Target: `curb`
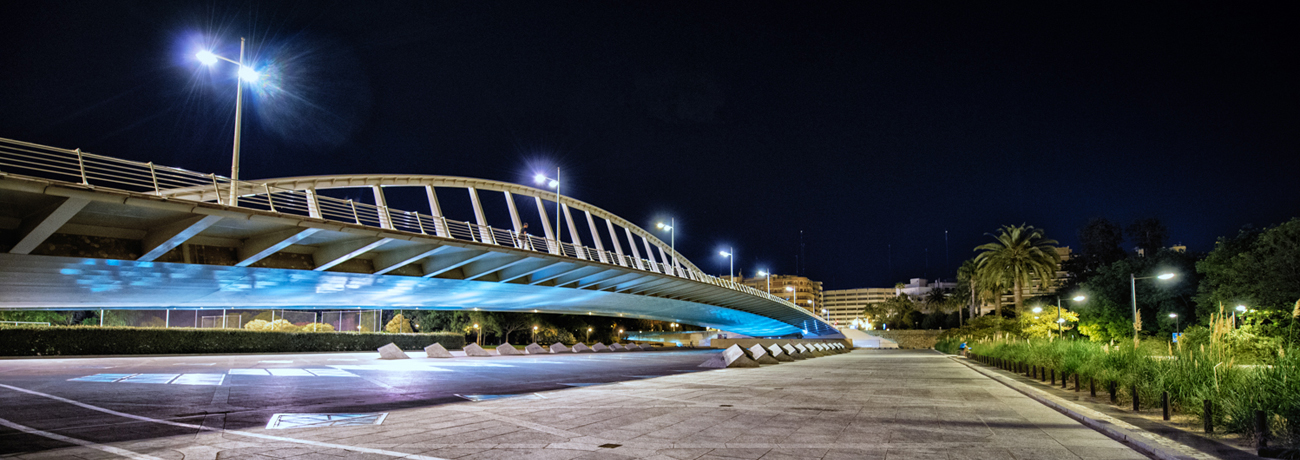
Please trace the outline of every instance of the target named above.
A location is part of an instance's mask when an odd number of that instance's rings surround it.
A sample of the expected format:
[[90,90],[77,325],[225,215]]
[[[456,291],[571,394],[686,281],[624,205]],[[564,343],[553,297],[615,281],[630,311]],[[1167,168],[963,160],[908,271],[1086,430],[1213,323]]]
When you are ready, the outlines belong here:
[[[1054,396],[1043,394],[1037,391],[1032,391],[1024,385],[997,374],[991,373],[964,360],[958,361],[969,368],[1069,417],[1085,425],[1114,439],[1128,444],[1140,452],[1164,460],[1184,460],[1197,458],[1182,453],[1168,450],[1151,442],[1151,438],[1159,436],[1151,433],[1144,435],[1138,434],[1132,429],[1123,428],[1109,421],[1096,419],[1088,416],[1055,400]],[[956,356],[948,356],[955,360]]]

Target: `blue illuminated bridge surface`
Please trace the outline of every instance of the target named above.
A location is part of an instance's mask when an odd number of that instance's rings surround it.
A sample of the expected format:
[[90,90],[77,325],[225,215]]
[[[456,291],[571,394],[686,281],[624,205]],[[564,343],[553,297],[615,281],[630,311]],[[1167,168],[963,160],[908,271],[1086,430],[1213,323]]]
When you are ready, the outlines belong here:
[[[560,227],[555,229],[556,193],[511,183],[459,177],[415,175],[358,175],[301,177],[248,181],[0,138],[0,267],[0,309],[216,309],[231,308],[338,309],[355,308],[511,311],[619,316],[696,324],[753,336],[791,335],[840,336],[838,331],[806,310],[765,292],[707,275],[651,233],[603,209],[566,197],[559,197]],[[407,186],[424,192],[429,209],[412,211],[388,208],[384,190]],[[443,202],[460,201],[469,216],[461,220],[443,214]],[[484,208],[503,209],[508,218],[488,223]],[[360,190],[368,200],[345,200],[335,196],[358,196]],[[526,230],[523,223],[540,224]]]

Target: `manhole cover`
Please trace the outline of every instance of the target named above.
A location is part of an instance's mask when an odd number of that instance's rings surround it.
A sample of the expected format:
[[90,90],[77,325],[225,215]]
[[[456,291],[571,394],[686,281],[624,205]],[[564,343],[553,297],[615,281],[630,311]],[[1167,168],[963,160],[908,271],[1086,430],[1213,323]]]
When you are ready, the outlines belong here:
[[274,414],[268,423],[266,429],[281,429],[296,428],[342,426],[378,425],[382,423],[388,413],[354,413],[350,414],[342,413],[338,414],[318,413],[312,414]]

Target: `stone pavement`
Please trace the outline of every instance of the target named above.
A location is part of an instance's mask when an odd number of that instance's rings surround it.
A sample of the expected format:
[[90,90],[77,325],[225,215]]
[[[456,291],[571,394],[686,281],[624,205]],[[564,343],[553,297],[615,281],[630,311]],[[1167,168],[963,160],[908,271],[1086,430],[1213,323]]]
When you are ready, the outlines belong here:
[[[748,369],[728,369],[582,387],[506,398],[391,411],[381,425],[318,428],[221,430],[221,415],[209,415],[200,433],[109,445],[142,458],[193,459],[338,458],[555,459],[945,459],[1141,459],[1147,457],[942,355],[928,350],[857,350],[851,353]],[[110,454],[94,446],[49,450],[19,458],[111,458]]]

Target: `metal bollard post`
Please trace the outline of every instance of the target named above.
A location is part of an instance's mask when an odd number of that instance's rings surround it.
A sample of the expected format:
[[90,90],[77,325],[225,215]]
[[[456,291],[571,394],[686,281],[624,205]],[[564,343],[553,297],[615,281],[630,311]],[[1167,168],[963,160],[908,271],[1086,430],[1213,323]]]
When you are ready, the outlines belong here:
[[1255,410],[1254,414],[1256,442],[1257,451],[1267,447],[1269,433],[1269,429],[1265,412],[1261,410]]
[[1169,395],[1167,391],[1163,391],[1162,394],[1163,420],[1168,421],[1170,420],[1170,412]]
[[1211,401],[1207,399],[1208,400],[1203,400],[1203,421],[1205,433],[1213,433],[1213,418],[1212,405]]
[[1080,385],[1079,376],[1076,372],[1073,377],[1074,377],[1074,391],[1079,393],[1080,389]]
[[1055,369],[1051,369],[1050,372],[1051,379],[1050,384],[1051,386],[1055,386],[1056,380],[1056,374]]
[[1133,411],[1138,412],[1140,409],[1140,404],[1139,395],[1137,389],[1136,383],[1131,385],[1131,389],[1133,406]]
[[1108,381],[1108,387],[1110,398],[1110,402],[1113,404],[1117,404],[1117,396],[1116,381]]
[[1091,377],[1089,378],[1090,386],[1090,396],[1095,398],[1096,396],[1095,377]]
[[1067,380],[1068,374],[1066,371],[1062,371],[1061,376],[1061,380],[1062,388],[1063,390],[1067,388]]

